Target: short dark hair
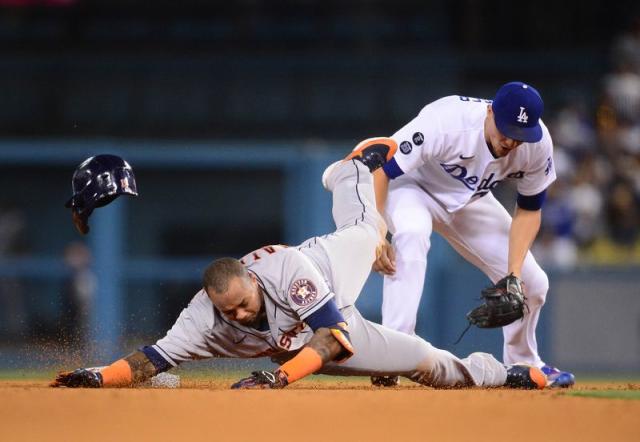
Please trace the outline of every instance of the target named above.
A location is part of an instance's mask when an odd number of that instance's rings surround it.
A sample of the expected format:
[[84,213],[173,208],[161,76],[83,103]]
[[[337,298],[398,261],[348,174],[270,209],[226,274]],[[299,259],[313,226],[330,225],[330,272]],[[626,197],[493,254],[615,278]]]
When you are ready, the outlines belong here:
[[248,273],[245,267],[236,258],[226,258],[218,259],[209,264],[205,270],[203,276],[203,286],[206,292],[209,287],[217,293],[223,293],[228,290],[229,282],[233,277],[247,277]]

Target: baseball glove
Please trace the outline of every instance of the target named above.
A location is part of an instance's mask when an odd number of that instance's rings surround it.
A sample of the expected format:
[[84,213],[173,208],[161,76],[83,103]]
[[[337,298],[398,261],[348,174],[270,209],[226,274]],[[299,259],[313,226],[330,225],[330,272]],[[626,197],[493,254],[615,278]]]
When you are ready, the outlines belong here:
[[103,380],[100,372],[82,368],[80,368],[73,371],[62,372],[58,374],[55,380],[50,385],[51,387],[88,388],[101,388],[103,385]]
[[242,379],[231,386],[231,389],[277,389],[286,387],[288,384],[287,375],[279,369],[274,372],[266,371],[256,371],[252,372],[252,376]]
[[480,328],[493,328],[506,326],[523,317],[526,304],[526,298],[524,294],[523,283],[520,279],[512,274],[510,274],[499,281],[493,286],[486,288],[481,292],[481,297],[485,300],[482,304],[469,312],[466,316],[470,324],[478,326]]

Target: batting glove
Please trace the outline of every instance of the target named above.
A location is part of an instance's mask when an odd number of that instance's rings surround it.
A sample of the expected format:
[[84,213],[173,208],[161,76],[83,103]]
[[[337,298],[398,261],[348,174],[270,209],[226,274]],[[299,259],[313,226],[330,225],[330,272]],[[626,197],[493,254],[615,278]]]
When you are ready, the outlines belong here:
[[274,372],[266,371],[256,371],[252,372],[252,376],[242,379],[231,386],[231,389],[278,389],[286,387],[288,384],[287,375],[279,369]]
[[54,382],[50,384],[51,387],[88,388],[101,388],[103,385],[103,380],[100,372],[88,370],[88,369],[81,368],[70,372],[62,372],[58,374]]

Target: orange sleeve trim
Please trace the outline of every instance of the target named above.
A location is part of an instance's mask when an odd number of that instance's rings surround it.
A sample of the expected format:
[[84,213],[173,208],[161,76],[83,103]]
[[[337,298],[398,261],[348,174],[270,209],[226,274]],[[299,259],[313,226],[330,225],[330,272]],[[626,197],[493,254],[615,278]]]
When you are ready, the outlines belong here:
[[293,358],[281,366],[281,370],[285,372],[289,384],[317,371],[321,368],[323,364],[322,359],[318,352],[312,348],[308,347],[305,347]]
[[391,138],[387,137],[376,137],[372,138],[369,138],[362,141],[353,149],[355,150],[367,147],[372,145],[379,144],[384,144],[392,148],[397,147],[397,143]]
[[128,386],[132,384],[133,377],[131,368],[128,362],[123,359],[121,359],[108,366],[101,370],[101,374],[103,379],[103,387],[113,387]]
[[342,354],[343,357],[336,361],[337,363],[341,363],[345,361],[350,358],[354,354],[354,350],[352,345],[347,337],[343,332],[343,331],[337,328],[331,328],[330,330],[333,336],[342,346],[345,351]]

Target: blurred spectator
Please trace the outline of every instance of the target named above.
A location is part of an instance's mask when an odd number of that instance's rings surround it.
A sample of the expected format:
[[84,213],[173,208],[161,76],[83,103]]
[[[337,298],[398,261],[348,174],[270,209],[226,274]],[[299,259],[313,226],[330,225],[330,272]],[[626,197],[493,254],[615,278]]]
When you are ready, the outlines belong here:
[[83,242],[71,242],[64,251],[64,260],[70,271],[70,276],[65,285],[61,302],[62,312],[60,318],[59,332],[64,345],[72,345],[83,349],[87,344],[86,339],[89,335],[90,310],[95,292],[96,278],[91,268],[92,258],[90,250]]
[[558,237],[549,229],[542,227],[537,240],[532,249],[532,252],[538,261],[543,267],[547,267],[564,270],[569,270],[575,267],[578,261],[578,250],[574,241],[569,237]]
[[622,264],[627,265],[640,263],[640,207],[639,202],[630,184],[623,180],[616,180],[611,187],[604,214],[607,226],[607,235],[597,240],[595,244],[588,251],[589,257],[592,262],[600,264]]
[[568,268],[578,263],[578,259],[605,264],[627,264],[640,262],[640,22],[640,18],[635,18],[631,28],[617,39],[612,49],[612,71],[603,78],[601,101],[595,114],[595,129],[586,106],[579,98],[569,100],[549,123],[555,143],[554,159],[559,179],[551,188],[543,212],[543,223],[539,237],[534,247],[538,259],[556,267]]
[[617,121],[627,121],[632,123],[636,123],[640,115],[640,77],[639,73],[633,70],[629,64],[620,62],[616,71],[607,75],[604,80],[604,102],[612,108],[616,116]]
[[623,180],[617,180],[612,186],[609,199],[606,208],[606,216],[610,238],[619,246],[625,248],[632,248],[638,239],[640,226],[640,210],[637,199],[630,184]]
[[[24,337],[27,326],[27,313],[23,293],[23,286],[21,281],[14,277],[6,276],[0,278],[0,331],[13,338]],[[13,207],[0,207],[0,260],[20,255],[25,250],[23,242],[26,224],[25,215],[21,209]]]
[[555,145],[566,149],[568,153],[574,157],[581,157],[584,153],[593,151],[596,145],[595,130],[591,122],[592,121],[585,103],[577,98],[570,101],[556,113],[556,117],[552,124],[552,134]]
[[574,238],[579,246],[583,247],[591,245],[598,235],[602,234],[603,229],[602,222],[602,216],[603,199],[601,191],[601,187],[605,182],[603,174],[598,175],[598,160],[594,154],[589,154],[583,158],[576,167],[572,182],[572,186],[569,192],[568,201],[575,214]]
[[[587,145],[594,141],[587,131],[580,130],[579,116],[574,109],[563,109],[552,127],[557,131],[554,136],[557,143],[567,146],[574,160],[571,187],[567,201],[571,206],[575,217],[572,236],[582,253],[583,260],[603,264],[627,264],[640,263],[640,18],[635,18],[630,29],[618,38],[612,48],[612,72],[606,75],[603,82],[602,97],[595,114],[597,131],[597,148],[593,150],[581,148],[583,142]],[[561,177],[570,176],[558,172]]]
[[576,217],[572,206],[569,202],[570,190],[567,180],[561,177],[548,189],[547,198],[542,215],[542,225],[539,237],[533,248],[533,252],[539,262],[544,266],[550,266],[563,269],[571,269],[577,264],[578,252],[573,236]]
[[623,63],[628,65],[636,72],[640,73],[640,16],[637,16],[632,19],[629,30],[621,34],[614,43],[613,48],[613,63]]

